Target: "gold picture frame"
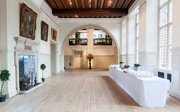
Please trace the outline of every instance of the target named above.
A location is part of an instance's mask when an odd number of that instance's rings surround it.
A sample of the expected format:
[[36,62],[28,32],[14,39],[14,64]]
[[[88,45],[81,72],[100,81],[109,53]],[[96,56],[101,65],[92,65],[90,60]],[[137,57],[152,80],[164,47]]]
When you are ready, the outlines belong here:
[[25,3],[21,4],[21,8],[20,21],[20,35],[27,38],[34,40],[35,40],[35,36],[36,26],[37,13],[35,12],[25,4],[23,4]]
[[41,23],[41,40],[47,41],[48,39],[48,35],[49,25],[43,21]]
[[57,41],[57,31],[53,28],[51,28],[51,39],[55,41]]

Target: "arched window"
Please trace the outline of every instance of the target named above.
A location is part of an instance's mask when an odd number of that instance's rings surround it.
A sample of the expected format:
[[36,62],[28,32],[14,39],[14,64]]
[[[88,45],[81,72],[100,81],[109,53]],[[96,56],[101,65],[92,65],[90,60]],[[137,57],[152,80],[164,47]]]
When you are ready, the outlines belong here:
[[74,33],[69,39],[69,45],[87,45],[87,40],[88,42],[87,35],[87,30],[85,29],[81,29],[83,30],[80,30]]
[[95,29],[93,36],[94,41],[94,45],[112,45],[112,40],[109,35],[105,32],[101,30],[97,29]]

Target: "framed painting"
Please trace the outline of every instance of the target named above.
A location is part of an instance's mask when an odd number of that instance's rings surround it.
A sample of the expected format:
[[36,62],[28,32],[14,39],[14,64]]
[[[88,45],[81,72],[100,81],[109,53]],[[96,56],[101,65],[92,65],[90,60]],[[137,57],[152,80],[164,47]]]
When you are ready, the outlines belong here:
[[21,8],[20,21],[20,35],[27,38],[34,40],[35,39],[36,23],[37,13],[35,12],[25,4],[23,4],[25,3],[21,4]]
[[57,32],[53,27],[51,30],[51,39],[55,41],[57,41]]
[[49,28],[48,24],[46,24],[43,20],[41,23],[41,40],[47,41],[48,39],[48,28]]

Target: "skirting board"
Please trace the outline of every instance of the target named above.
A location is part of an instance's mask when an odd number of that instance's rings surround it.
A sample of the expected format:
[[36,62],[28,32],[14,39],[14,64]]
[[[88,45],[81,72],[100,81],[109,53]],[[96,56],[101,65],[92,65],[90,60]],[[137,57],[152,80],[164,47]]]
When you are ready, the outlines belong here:
[[20,91],[20,94],[27,94],[37,89],[37,88],[41,88],[39,87],[43,86],[43,83],[40,84],[26,91]]

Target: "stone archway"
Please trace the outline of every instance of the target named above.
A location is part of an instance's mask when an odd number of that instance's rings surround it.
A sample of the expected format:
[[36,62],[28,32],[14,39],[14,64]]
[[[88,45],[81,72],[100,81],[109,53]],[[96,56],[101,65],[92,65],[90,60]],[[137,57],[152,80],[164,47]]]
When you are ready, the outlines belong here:
[[111,32],[106,29],[106,28],[99,26],[91,24],[87,25],[83,25],[78,27],[74,29],[69,33],[68,34],[65,38],[62,44],[61,49],[61,53],[65,52],[63,51],[64,49],[65,43],[70,36],[77,31],[83,29],[92,29],[92,28],[96,29],[100,29],[104,31],[110,35],[110,36],[114,41],[117,47],[118,51],[120,51],[120,46],[118,44],[117,40],[114,36],[114,35],[110,33]]
[[108,34],[110,35],[110,36],[113,40],[117,48],[117,59],[118,57],[117,61],[119,62],[120,56],[119,57],[120,53],[119,55],[120,51],[119,53],[120,49],[120,44],[119,46],[117,40],[114,36],[114,35],[111,34],[110,31],[109,32],[106,28],[99,26],[91,24],[87,25],[84,25],[77,27],[68,33],[64,39],[61,46],[61,65],[63,65],[62,68],[64,72],[64,50],[66,41],[68,40],[71,35],[79,30],[84,29],[98,29],[102,30]]

